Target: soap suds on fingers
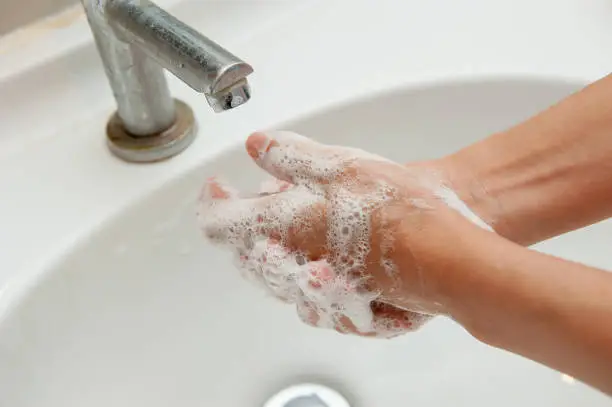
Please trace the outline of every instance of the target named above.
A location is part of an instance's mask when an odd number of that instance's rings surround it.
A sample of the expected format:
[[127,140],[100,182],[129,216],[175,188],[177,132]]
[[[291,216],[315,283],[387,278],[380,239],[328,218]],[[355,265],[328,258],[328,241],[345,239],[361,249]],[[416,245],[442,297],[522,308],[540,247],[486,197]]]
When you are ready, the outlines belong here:
[[[239,192],[216,180],[209,180],[200,197],[198,219],[204,234],[210,241],[232,250],[236,257],[236,264],[246,277],[282,301],[294,304],[301,319],[313,325],[360,333],[370,336],[391,337],[416,329],[432,317],[426,313],[405,311],[384,306],[381,290],[370,285],[371,276],[368,271],[374,252],[378,257],[375,261],[390,278],[398,278],[399,271],[393,257],[396,241],[391,227],[388,231],[373,230],[374,216],[384,212],[387,207],[401,204],[411,211],[432,211],[441,203],[453,209],[480,227],[491,229],[471,211],[450,188],[407,170],[404,166],[358,149],[323,145],[292,132],[272,132],[254,136],[248,152],[259,166],[275,178],[262,184],[258,195],[247,198],[241,197]],[[293,247],[296,234],[307,239],[317,236],[323,251],[314,258],[312,252],[303,252]],[[372,244],[375,233],[383,236],[373,250]],[[398,178],[411,187],[407,190],[403,184],[393,181]]]

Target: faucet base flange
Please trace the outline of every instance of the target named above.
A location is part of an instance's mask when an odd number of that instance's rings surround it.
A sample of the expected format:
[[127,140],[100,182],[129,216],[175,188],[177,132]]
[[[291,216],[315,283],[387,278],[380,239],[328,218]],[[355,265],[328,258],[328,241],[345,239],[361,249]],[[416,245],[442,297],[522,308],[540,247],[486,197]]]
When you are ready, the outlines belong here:
[[147,163],[161,161],[172,157],[184,151],[195,139],[197,132],[197,125],[193,111],[187,104],[175,98],[176,118],[174,124],[164,131],[145,136],[135,136],[126,131],[117,113],[113,114],[107,125],[107,144],[112,153],[125,161],[137,163]]

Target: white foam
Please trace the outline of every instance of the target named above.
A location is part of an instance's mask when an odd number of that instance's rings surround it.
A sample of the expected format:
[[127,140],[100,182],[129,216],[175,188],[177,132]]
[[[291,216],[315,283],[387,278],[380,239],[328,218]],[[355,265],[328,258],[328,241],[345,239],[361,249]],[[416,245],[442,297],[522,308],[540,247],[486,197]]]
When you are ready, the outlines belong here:
[[492,231],[494,230],[473,212],[459,197],[453,190],[446,186],[440,186],[434,190],[434,194],[447,205],[481,228]]
[[[285,302],[296,304],[301,318],[307,320],[312,313],[317,315],[316,325],[328,328],[342,328],[348,319],[359,332],[388,337],[417,328],[431,317],[420,313],[404,313],[405,323],[400,325],[395,318],[374,315],[371,305],[374,300],[382,300],[380,291],[365,288],[365,284],[370,276],[367,267],[368,256],[371,252],[372,214],[385,208],[389,202],[402,200],[416,210],[435,210],[430,200],[438,200],[483,228],[491,229],[467,207],[454,192],[440,182],[432,183],[429,174],[421,180],[413,171],[386,159],[360,150],[320,145],[294,133],[276,132],[272,135],[278,144],[271,148],[267,145],[259,155],[259,164],[278,178],[291,179],[293,186],[285,181],[268,181],[261,186],[261,193],[268,196],[257,199],[240,199],[235,192],[228,189],[228,200],[208,199],[210,192],[204,191],[199,216],[200,223],[205,234],[212,241],[231,248],[237,254],[237,264],[245,276]],[[300,253],[289,253],[285,248],[292,234],[298,229],[303,235],[322,214],[321,208],[325,208],[326,236],[321,236],[329,253],[326,258],[315,262],[307,262]],[[398,271],[391,256],[395,242],[392,233],[385,233],[380,249],[382,254],[378,262],[388,275],[398,277]],[[365,169],[360,168],[360,160],[371,166],[377,162],[404,178],[393,184],[382,176],[377,180]],[[411,188],[424,191],[420,196],[406,197],[402,182],[412,182]],[[323,280],[317,276],[319,272],[326,276]],[[279,241],[268,239],[271,234]]]

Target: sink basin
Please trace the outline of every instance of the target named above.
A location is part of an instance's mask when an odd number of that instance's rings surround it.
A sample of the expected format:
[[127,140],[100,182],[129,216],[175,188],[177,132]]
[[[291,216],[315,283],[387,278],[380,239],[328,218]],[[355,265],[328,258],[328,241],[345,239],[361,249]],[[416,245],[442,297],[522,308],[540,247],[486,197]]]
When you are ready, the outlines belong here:
[[[204,243],[195,221],[195,201],[204,178],[220,173],[240,188],[254,189],[265,176],[248,158],[240,142],[189,170],[109,219],[54,264],[45,269],[36,280],[6,288],[20,292],[0,316],[0,407],[145,407],[258,406],[284,386],[307,381],[325,384],[343,393],[355,407],[432,406],[612,406],[612,400],[568,377],[517,356],[483,345],[450,320],[438,318],[418,332],[390,341],[351,337],[302,325],[292,308],[273,300],[246,282],[232,266],[229,257]],[[446,154],[524,119],[580,87],[582,83],[505,78],[501,80],[439,83],[428,87],[399,89],[355,100],[278,125],[325,142],[359,147],[398,161],[425,159]],[[612,223],[606,222],[538,245],[539,250],[610,269],[612,258],[604,258],[603,236],[612,236]]]

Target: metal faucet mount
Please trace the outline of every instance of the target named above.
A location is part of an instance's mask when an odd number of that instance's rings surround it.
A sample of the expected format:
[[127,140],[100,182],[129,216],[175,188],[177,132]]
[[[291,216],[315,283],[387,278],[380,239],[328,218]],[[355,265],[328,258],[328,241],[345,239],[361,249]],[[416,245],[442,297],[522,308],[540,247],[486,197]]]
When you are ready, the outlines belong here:
[[253,72],[252,67],[222,47],[185,24],[148,0],[82,0],[92,32],[117,104],[117,110],[107,124],[107,140],[109,148],[117,156],[130,162],[153,162],[169,158],[179,153],[189,146],[197,134],[197,127],[193,112],[188,105],[171,97],[164,71],[168,70],[196,91],[204,94],[209,104],[216,113],[229,110],[248,102],[251,94],[246,77]]

